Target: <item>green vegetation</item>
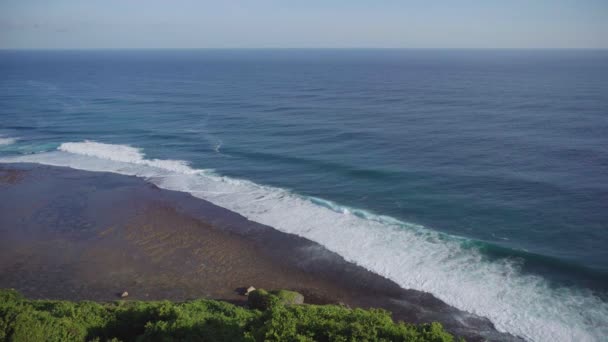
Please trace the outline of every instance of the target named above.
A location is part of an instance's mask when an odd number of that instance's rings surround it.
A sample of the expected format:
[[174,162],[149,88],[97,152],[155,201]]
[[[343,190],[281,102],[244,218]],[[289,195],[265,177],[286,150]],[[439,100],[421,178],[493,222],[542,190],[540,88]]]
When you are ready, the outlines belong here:
[[248,304],[250,308],[264,311],[274,305],[280,304],[285,305],[302,304],[304,299],[302,295],[297,292],[284,290],[272,291],[269,292],[263,289],[259,289],[249,293],[248,299]]
[[412,325],[393,322],[388,312],[380,310],[349,309],[341,306],[323,305],[287,305],[300,294],[288,291],[270,292],[259,290],[253,292],[252,303],[259,299],[264,304],[265,310],[249,309],[214,300],[197,300],[179,303],[164,301],[145,302],[141,301],[119,301],[111,303],[77,302],[46,300],[27,300],[14,290],[0,290],[0,341],[443,341],[453,341],[453,337],[437,323],[425,325]]

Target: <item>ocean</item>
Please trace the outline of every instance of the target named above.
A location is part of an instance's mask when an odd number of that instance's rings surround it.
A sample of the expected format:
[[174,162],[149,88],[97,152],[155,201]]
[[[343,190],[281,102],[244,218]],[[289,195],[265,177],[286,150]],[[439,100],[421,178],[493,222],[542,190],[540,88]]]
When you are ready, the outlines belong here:
[[140,176],[162,188],[186,192],[238,213],[254,221],[313,240],[345,258],[406,288],[426,291],[453,306],[490,319],[498,329],[534,341],[600,341],[608,334],[608,50],[539,50],[245,49],[241,50],[148,50],[0,51],[0,161],[36,163]]

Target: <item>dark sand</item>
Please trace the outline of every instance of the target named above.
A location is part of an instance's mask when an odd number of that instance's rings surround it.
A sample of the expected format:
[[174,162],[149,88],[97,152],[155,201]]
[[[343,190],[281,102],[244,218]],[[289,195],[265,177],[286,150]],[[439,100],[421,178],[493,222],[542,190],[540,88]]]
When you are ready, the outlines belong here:
[[252,285],[258,288],[296,290],[304,294],[308,303],[342,303],[354,307],[380,307],[391,311],[396,319],[417,323],[439,321],[450,331],[473,340],[515,340],[511,335],[498,333],[488,320],[453,308],[427,293],[402,289],[394,283],[346,261],[316,243],[250,221],[239,215],[184,193],[162,190],[138,178],[106,173],[94,173],[63,168],[24,164],[0,164],[0,287],[17,289],[30,298],[110,301],[123,291],[129,291],[129,299],[156,300],[160,299],[183,300],[202,297],[225,300],[240,304],[246,302],[236,289]]

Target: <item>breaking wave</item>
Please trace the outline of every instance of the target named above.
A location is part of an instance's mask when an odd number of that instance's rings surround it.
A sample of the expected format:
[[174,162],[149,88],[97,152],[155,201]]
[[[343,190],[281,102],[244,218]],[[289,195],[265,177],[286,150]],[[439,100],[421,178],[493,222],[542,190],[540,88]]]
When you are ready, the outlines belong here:
[[5,145],[9,145],[14,144],[17,140],[17,138],[7,137],[0,135],[0,146]]
[[220,176],[209,170],[191,168],[187,162],[178,160],[146,159],[142,150],[129,146],[86,141],[64,143],[56,151],[3,159],[2,162],[30,162],[93,171],[103,171],[142,177],[162,188],[186,192],[238,213],[252,220],[284,232],[298,235],[314,241],[339,254],[347,260],[394,281],[404,288],[429,292],[452,306],[490,319],[499,331],[508,332],[532,341],[598,341],[608,335],[608,305],[590,291],[578,288],[552,287],[543,277],[521,273],[517,261],[506,259],[491,262],[463,239],[441,234],[430,229],[359,209],[346,207],[324,199],[302,196],[284,189],[256,184],[250,181]]

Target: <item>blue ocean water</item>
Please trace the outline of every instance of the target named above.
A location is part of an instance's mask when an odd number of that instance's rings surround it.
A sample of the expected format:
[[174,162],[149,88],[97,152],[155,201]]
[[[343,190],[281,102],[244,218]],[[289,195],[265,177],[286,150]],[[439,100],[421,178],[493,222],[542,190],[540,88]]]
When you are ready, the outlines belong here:
[[406,287],[430,292],[451,305],[488,317],[501,329],[531,340],[599,340],[608,330],[608,51],[573,50],[102,50],[80,51],[0,51],[0,157],[5,161],[27,161],[144,176],[162,187],[186,191],[278,229],[313,239],[349,259]]

